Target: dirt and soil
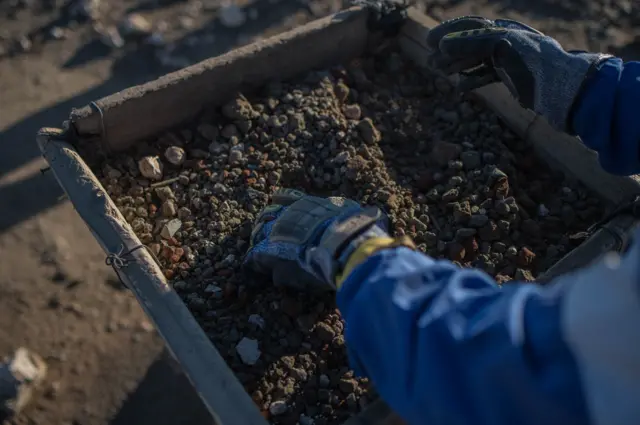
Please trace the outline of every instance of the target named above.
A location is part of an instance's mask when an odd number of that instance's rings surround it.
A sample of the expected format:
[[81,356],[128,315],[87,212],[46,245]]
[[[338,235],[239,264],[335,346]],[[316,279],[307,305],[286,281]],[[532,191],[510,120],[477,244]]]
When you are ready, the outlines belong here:
[[[239,9],[223,9],[212,1],[97,1],[13,0],[0,3],[0,335],[0,355],[5,355],[23,345],[41,354],[49,362],[49,374],[45,386],[25,413],[12,421],[17,424],[140,424],[207,423],[207,417],[185,381],[163,351],[161,343],[130,294],[120,288],[115,276],[104,264],[104,255],[62,194],[52,176],[39,173],[44,164],[39,158],[33,137],[39,127],[59,125],[73,108],[124,88],[148,80],[177,67],[222,52],[258,37],[284,30],[341,7],[337,1],[258,1],[252,4],[239,3]],[[426,2],[424,8],[440,19],[467,13],[518,18],[559,38],[567,47],[610,51],[629,59],[638,58],[640,6],[628,1],[507,1],[443,0]],[[124,11],[138,12],[147,22],[138,18],[122,20]],[[113,24],[123,36],[122,48]]]

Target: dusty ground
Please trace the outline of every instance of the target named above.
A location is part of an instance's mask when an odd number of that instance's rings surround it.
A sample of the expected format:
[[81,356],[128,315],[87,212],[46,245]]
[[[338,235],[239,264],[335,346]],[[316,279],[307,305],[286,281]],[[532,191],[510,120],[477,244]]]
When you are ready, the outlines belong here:
[[[137,424],[208,423],[208,418],[184,379],[163,352],[163,347],[131,295],[121,289],[113,273],[104,264],[104,254],[61,193],[53,177],[38,170],[44,166],[34,142],[34,135],[41,126],[59,126],[72,108],[152,78],[174,67],[220,53],[259,36],[270,35],[341,7],[338,1],[259,0],[240,5],[248,21],[238,29],[227,29],[218,18],[217,4],[209,1],[113,1],[101,3],[98,21],[107,26],[119,22],[125,10],[139,10],[162,33],[161,48],[129,42],[122,48],[112,50],[94,37],[91,22],[82,22],[74,11],[79,1],[13,0],[0,2],[0,324],[0,355],[7,354],[22,344],[38,352],[47,359],[51,370],[45,387],[27,411],[13,422],[17,424]],[[511,0],[433,0],[423,6],[439,19],[469,13],[520,18],[559,38],[567,47],[610,51],[628,58],[638,58],[639,7],[625,1],[549,0],[535,2]]]

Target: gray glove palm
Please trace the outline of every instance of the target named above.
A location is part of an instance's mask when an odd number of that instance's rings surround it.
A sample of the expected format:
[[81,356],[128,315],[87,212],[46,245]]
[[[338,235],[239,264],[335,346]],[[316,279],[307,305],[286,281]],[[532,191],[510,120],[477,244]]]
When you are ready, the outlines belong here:
[[468,90],[501,80],[521,104],[543,116],[558,130],[571,132],[570,113],[586,78],[597,65],[611,56],[600,54],[565,51],[557,41],[528,26],[515,21],[501,19],[493,21],[485,18],[469,16],[446,21],[429,32],[427,43],[433,51],[430,60],[432,65],[446,74],[461,73],[466,78],[461,88]]

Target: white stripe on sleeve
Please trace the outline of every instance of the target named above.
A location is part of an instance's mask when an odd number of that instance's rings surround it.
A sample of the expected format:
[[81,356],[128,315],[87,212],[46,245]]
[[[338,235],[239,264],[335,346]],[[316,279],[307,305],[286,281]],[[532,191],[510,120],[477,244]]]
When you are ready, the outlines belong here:
[[560,277],[556,282],[567,286],[562,313],[562,331],[566,341],[576,360],[591,421],[595,425],[640,425],[640,233],[635,234],[635,245],[623,257],[610,253],[591,266],[573,274]]

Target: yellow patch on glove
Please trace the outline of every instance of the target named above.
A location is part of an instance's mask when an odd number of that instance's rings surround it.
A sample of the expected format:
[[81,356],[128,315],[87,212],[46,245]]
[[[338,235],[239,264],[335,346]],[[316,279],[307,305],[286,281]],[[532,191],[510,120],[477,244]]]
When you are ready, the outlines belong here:
[[349,257],[342,273],[336,276],[336,287],[339,289],[342,285],[344,281],[354,269],[368,258],[383,249],[387,249],[402,246],[404,246],[414,250],[417,249],[415,244],[407,235],[399,238],[383,237],[378,237],[369,239],[362,243]]

